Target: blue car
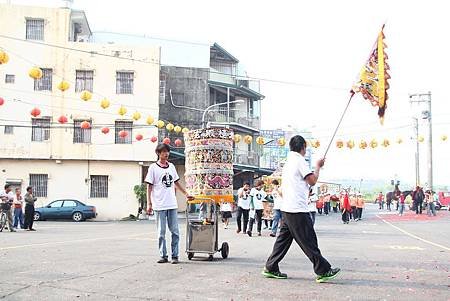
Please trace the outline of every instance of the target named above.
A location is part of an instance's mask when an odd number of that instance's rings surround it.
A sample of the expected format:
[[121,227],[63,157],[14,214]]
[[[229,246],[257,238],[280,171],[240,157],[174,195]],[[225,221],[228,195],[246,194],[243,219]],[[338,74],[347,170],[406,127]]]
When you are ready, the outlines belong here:
[[35,221],[41,220],[52,219],[71,219],[76,222],[83,221],[87,219],[95,218],[97,215],[95,206],[88,206],[77,200],[57,200],[48,204],[47,206],[38,208],[35,209],[34,218]]

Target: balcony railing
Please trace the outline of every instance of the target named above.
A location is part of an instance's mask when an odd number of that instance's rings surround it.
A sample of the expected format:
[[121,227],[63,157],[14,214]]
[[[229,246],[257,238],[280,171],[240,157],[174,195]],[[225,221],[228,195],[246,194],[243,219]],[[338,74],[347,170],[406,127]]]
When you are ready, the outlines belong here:
[[[230,108],[230,117],[229,122],[235,123],[249,127],[257,129],[261,128],[260,127],[260,120],[258,117],[238,116],[235,115],[239,115],[235,108]],[[227,117],[227,108],[219,108],[215,110],[214,110],[209,113],[209,117],[208,121],[213,122],[228,122]]]

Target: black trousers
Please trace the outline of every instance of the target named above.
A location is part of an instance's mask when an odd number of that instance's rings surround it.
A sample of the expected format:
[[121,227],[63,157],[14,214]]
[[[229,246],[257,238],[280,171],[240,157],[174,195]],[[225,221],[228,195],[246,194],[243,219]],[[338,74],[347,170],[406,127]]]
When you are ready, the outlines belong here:
[[[256,210],[255,211],[255,216],[254,218],[250,218],[249,226],[249,230],[251,233],[253,229],[253,225],[254,223],[256,218],[257,226],[257,232],[261,234],[262,222],[263,209],[258,209]],[[244,231],[245,233],[245,230]]]
[[301,248],[305,254],[313,264],[314,272],[318,275],[322,275],[330,270],[331,266],[327,260],[322,256],[318,246],[317,238],[313,226],[312,220],[309,212],[303,213],[292,213],[282,212],[283,224],[274,245],[273,250],[266,263],[266,269],[270,271],[279,271],[279,263],[287,253],[294,239]]
[[[247,231],[247,227],[249,218],[249,209],[244,209],[240,207],[238,207],[237,220],[238,231],[240,232],[242,229],[244,233],[245,232]],[[243,224],[241,229],[241,225],[242,215],[243,217]]]
[[269,220],[265,219],[264,220],[265,227],[270,228],[268,227],[272,228],[273,222],[273,220]]
[[416,202],[416,214],[422,214],[422,206],[423,202]]
[[357,208],[357,218],[359,219],[363,218],[362,217],[363,208]]
[[29,204],[26,204],[25,209],[25,215],[24,228],[27,229],[32,229],[34,220],[34,206]]
[[349,222],[350,218],[350,213],[347,211],[344,212],[343,210],[342,215],[342,220],[344,223]]
[[357,206],[351,206],[352,211],[350,213],[350,218],[354,218],[352,219],[354,220],[358,218],[356,207]]
[[328,215],[329,213],[329,205],[330,203],[329,202],[325,202],[324,205],[324,214]]
[[391,201],[388,201],[387,204],[387,210],[391,211]]

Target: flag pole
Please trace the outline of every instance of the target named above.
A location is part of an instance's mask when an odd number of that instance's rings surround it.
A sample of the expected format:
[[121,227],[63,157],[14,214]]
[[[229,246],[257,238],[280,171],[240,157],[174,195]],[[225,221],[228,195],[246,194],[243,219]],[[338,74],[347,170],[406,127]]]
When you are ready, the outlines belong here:
[[331,146],[339,128],[347,111],[351,101],[355,93],[352,89],[350,92],[350,96],[347,104],[341,116],[336,128],[328,145],[324,155],[323,158],[326,158],[328,152]]

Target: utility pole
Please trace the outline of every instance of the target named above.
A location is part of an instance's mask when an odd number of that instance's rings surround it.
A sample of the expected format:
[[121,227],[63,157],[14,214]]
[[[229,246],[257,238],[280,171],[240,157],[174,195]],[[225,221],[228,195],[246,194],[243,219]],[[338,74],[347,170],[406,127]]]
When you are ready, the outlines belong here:
[[416,142],[415,161],[415,170],[416,182],[415,180],[416,186],[418,186],[420,185],[420,177],[419,152],[419,143],[418,139],[419,139],[418,119],[417,117],[413,117],[414,136],[415,144]]
[[429,189],[433,190],[433,171],[432,148],[432,129],[431,96],[431,92],[426,93],[418,94],[410,94],[409,96],[411,104],[416,103],[418,104],[425,103],[427,104],[427,110],[422,111],[422,119],[426,119],[428,124],[428,139],[427,144],[428,148],[427,155],[428,162],[427,171],[427,177]]

